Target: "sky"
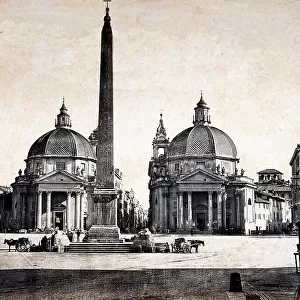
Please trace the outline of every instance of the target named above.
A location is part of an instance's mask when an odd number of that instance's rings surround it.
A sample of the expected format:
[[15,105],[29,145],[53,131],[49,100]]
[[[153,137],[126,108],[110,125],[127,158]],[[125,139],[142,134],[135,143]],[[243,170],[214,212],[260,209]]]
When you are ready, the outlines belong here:
[[[257,179],[257,172],[266,168],[274,168],[284,173],[284,179],[290,179],[291,171],[289,163],[296,145],[300,142],[299,102],[300,90],[300,2],[295,0],[171,0],[112,0],[110,7],[111,22],[114,36],[114,78],[115,164],[125,175],[125,187],[134,189],[136,197],[146,208],[148,204],[148,164],[152,154],[152,143],[162,111],[165,126],[170,140],[183,130],[191,126],[194,110],[202,89],[204,99],[210,108],[212,125],[226,132],[236,144],[240,161],[238,168],[244,168],[246,176]],[[25,161],[30,147],[40,136],[54,128],[54,121],[61,105],[63,96],[72,120],[72,128],[87,138],[97,126],[100,58],[100,36],[106,4],[100,0],[0,0],[0,180],[0,185],[8,185],[12,183],[19,169],[25,169]]]

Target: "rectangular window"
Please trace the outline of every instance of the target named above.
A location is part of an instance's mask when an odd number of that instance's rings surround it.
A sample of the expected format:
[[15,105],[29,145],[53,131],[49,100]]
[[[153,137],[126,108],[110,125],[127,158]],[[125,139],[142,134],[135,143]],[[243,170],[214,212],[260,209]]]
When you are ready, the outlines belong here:
[[265,219],[265,214],[263,214],[263,219]]
[[65,170],[66,169],[65,162],[56,162],[56,170]]
[[258,214],[258,219],[261,219],[261,214]]
[[85,163],[81,163],[81,170],[85,171],[86,164]]
[[179,163],[175,163],[175,171],[179,171]]

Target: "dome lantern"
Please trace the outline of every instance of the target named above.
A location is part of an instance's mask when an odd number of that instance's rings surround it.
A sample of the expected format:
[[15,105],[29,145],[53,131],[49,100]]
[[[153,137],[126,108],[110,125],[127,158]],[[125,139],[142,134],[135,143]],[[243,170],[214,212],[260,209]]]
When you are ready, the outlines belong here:
[[70,117],[68,113],[67,114],[67,109],[64,102],[65,99],[63,98],[62,108],[61,106],[60,110],[60,114],[57,115],[57,119],[55,121],[55,127],[62,127],[67,128],[65,127],[70,127],[72,126]]
[[203,99],[202,90],[201,92],[201,97],[199,102],[198,102],[196,107],[194,108],[195,112],[195,116],[193,119],[193,123],[195,126],[198,125],[204,125],[208,126],[211,122],[210,120],[209,109],[210,109],[207,105],[205,101]]

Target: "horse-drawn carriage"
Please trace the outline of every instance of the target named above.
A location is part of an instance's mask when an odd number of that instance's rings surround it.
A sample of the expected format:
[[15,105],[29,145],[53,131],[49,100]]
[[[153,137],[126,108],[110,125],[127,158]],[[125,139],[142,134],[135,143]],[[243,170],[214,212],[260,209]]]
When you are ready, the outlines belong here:
[[186,253],[190,253],[191,251],[191,246],[190,242],[185,240],[185,238],[179,238],[175,239],[174,243],[171,244],[172,250],[172,252],[174,252],[181,253],[179,252]]
[[158,252],[170,252],[169,244],[167,243],[156,243],[151,233],[148,228],[144,228],[146,229],[141,230],[137,235],[132,238],[133,243],[131,251],[134,252],[149,252],[153,253]]
[[171,244],[172,250],[172,252],[180,253],[191,253],[192,248],[195,248],[195,252],[198,252],[198,248],[201,243],[204,247],[204,241],[198,240],[187,240],[186,242],[185,238],[177,238],[174,243]]
[[11,239],[7,240],[7,239],[4,240],[4,244],[7,244],[9,247],[9,253],[10,251],[11,246],[15,246],[15,251],[24,252],[28,252],[30,251],[30,247],[31,245],[29,240],[30,239],[22,237],[24,238],[18,238],[17,240]]

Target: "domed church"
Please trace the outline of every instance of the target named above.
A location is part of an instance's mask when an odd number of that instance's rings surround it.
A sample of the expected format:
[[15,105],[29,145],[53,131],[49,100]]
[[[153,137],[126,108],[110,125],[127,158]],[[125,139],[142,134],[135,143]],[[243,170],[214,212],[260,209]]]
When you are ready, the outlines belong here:
[[12,201],[12,218],[14,221],[14,227],[19,228],[40,228],[40,229],[57,227],[61,230],[78,228],[79,229],[84,229],[87,215],[87,195],[86,188],[88,185],[89,179],[95,177],[96,163],[96,159],[95,150],[90,142],[80,134],[71,129],[71,120],[64,102],[57,117],[55,123],[56,128],[46,133],[36,140],[31,147],[25,160],[26,164],[26,168],[23,175],[21,169],[12,186],[13,190]]
[[161,231],[188,231],[193,230],[201,232],[222,232],[228,229],[234,229],[238,232],[248,232],[255,229],[254,196],[255,186],[252,179],[245,176],[243,169],[239,171],[237,167],[239,160],[236,147],[231,138],[223,131],[211,125],[211,121],[209,113],[209,108],[205,102],[201,92],[201,97],[194,110],[193,125],[176,135],[170,143],[168,139],[161,114],[158,127],[153,142],[153,156],[149,164],[148,174],[150,178],[149,185],[150,197],[149,219],[151,226]]

